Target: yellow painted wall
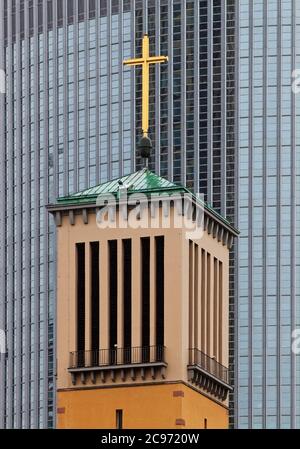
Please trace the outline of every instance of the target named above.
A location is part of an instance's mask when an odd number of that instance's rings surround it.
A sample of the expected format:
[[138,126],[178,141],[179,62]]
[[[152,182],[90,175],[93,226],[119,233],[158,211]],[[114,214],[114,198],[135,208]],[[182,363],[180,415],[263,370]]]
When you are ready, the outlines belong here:
[[196,392],[191,388],[185,387],[185,397],[183,403],[182,413],[184,417],[190,428],[203,428],[204,422],[204,418],[208,419],[207,420],[207,428],[214,429],[227,429],[229,424],[228,419],[228,409],[219,405],[213,401],[200,394]]
[[[181,383],[175,384],[153,385],[142,386],[76,390],[58,391],[57,404],[58,409],[57,422],[57,428],[96,428],[107,429],[116,427],[116,409],[123,409],[123,428],[132,428],[160,429],[167,428],[203,428],[205,417],[207,421],[207,428],[228,428],[228,410],[201,394]],[[175,420],[184,420],[185,426],[182,421],[178,425]],[[174,396],[174,392],[183,392],[178,396]]]

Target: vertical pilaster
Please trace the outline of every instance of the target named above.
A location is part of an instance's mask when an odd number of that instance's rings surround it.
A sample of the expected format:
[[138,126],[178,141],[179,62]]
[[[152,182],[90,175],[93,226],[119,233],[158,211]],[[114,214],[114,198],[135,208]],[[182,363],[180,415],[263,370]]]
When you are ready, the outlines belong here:
[[202,248],[201,253],[201,351],[204,352],[206,351],[206,330],[205,332],[206,326],[206,284],[207,286],[206,279],[206,252]]
[[132,347],[141,346],[142,325],[141,320],[141,245],[140,238],[136,237],[132,239],[132,253],[134,256],[132,262],[133,283],[132,288]]
[[[57,265],[57,287],[59,292],[59,296],[62,297],[68,298],[70,306],[69,313],[69,321],[68,336],[70,344],[70,353],[77,350],[76,332],[77,314],[77,296],[76,287],[77,283],[78,263],[76,251],[76,245],[72,244],[69,248],[70,263],[67,263],[67,260],[63,260],[62,257],[58,258]],[[65,263],[68,270],[68,283],[64,282],[59,273],[63,272],[63,267]],[[58,234],[57,243],[59,249],[60,246],[60,238],[64,238],[63,231],[63,226]],[[65,287],[66,283],[68,287],[66,292],[64,292]],[[58,327],[57,331],[58,333],[62,330]],[[61,340],[60,339],[58,334],[57,341]],[[74,276],[75,278],[75,282],[72,282]]]
[[202,247],[198,246],[197,267],[198,284],[197,289],[197,320],[198,332],[197,330],[198,338],[196,342],[195,340],[195,345],[196,343],[198,349],[202,351],[202,328],[201,330],[202,310],[201,302],[202,300],[202,275],[201,277],[202,269],[201,248]]
[[211,254],[207,253],[206,262],[207,267],[206,274],[207,279],[206,300],[206,310],[207,314],[206,325],[206,333],[207,337],[206,348],[206,354],[211,357],[212,341],[213,336],[212,331],[212,325],[211,321],[212,315],[212,289],[213,285],[212,278],[212,269],[211,262],[212,258]]
[[192,241],[189,241],[189,349],[194,348],[194,245]]
[[99,347],[101,349],[109,349],[109,318],[108,295],[108,242],[104,240],[100,245],[100,262],[99,266],[100,286],[100,308],[99,306],[100,316],[99,320],[100,324],[100,330],[99,334],[100,338]]
[[219,269],[218,271],[219,261],[215,258],[214,257],[213,270],[213,348],[212,355],[219,361],[218,353],[219,349],[219,343],[218,339],[219,331]]
[[228,287],[228,280],[223,275],[223,263],[219,261],[219,342],[218,347],[219,345],[219,353],[218,357],[221,364],[227,365],[228,350],[226,345],[223,344],[223,331],[224,327],[228,321],[228,312],[227,307],[224,307],[224,292],[228,291],[224,289]]
[[194,329],[193,332],[194,338],[193,347],[198,348],[199,323],[198,318],[199,320],[199,297],[198,293],[199,285],[198,281],[199,281],[198,271],[199,261],[199,248],[197,244],[194,244],[194,267],[193,271],[194,285],[193,291],[194,297],[194,316],[193,325]]

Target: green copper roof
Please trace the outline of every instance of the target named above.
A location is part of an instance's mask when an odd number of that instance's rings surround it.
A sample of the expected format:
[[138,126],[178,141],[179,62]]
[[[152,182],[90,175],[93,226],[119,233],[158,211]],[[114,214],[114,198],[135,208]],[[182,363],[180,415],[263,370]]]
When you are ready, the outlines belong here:
[[156,192],[160,193],[174,191],[186,190],[182,187],[177,185],[155,174],[147,169],[144,169],[139,171],[96,186],[68,196],[59,198],[57,203],[61,205],[63,204],[67,205],[72,204],[94,203],[99,195],[112,194],[117,196],[121,185],[126,185],[128,193],[151,193]]
[[226,225],[231,227],[236,233],[238,233],[226,219],[217,212],[208,204],[203,202],[199,197],[195,195],[188,189],[181,185],[166,180],[145,168],[136,172],[107,182],[65,197],[60,197],[57,201],[57,206],[76,206],[95,203],[99,195],[111,194],[117,197],[120,190],[120,186],[126,185],[128,194],[138,193],[149,194],[166,194],[174,192],[185,193],[189,193],[196,201],[202,205]]

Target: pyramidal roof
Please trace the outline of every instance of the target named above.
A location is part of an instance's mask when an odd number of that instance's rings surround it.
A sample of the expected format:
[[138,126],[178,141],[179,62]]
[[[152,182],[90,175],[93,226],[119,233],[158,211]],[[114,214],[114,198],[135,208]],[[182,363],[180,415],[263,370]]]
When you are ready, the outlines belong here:
[[146,195],[161,194],[169,194],[173,192],[190,194],[196,202],[201,204],[208,212],[228,227],[237,235],[238,231],[222,216],[209,205],[202,200],[199,196],[193,194],[188,188],[170,181],[152,172],[147,167],[134,173],[123,176],[67,196],[58,198],[56,205],[49,205],[49,209],[62,209],[72,207],[96,204],[98,196],[110,194],[118,197],[122,186],[126,188],[129,195],[136,193],[142,193]]
[[144,168],[141,170],[136,172],[107,182],[64,197],[60,197],[58,200],[58,204],[86,204],[95,202],[98,196],[107,194],[118,195],[121,186],[126,186],[129,194],[138,193],[143,193],[148,194],[157,192],[158,193],[166,193],[172,191],[177,191],[188,192],[188,190],[181,186],[167,180]]

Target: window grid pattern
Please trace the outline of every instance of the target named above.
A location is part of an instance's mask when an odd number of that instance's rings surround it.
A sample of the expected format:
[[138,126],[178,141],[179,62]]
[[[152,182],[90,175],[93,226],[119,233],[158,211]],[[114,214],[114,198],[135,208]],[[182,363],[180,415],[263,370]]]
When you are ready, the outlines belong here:
[[1,386],[1,401],[0,426],[10,428],[51,427],[55,425],[54,343],[55,321],[55,226],[44,207],[58,197],[123,174],[133,171],[132,112],[131,77],[130,70],[122,67],[122,60],[131,56],[131,15],[129,2],[104,2],[55,0],[35,0],[27,2],[2,2],[0,10],[0,22],[5,24],[1,38],[0,63],[7,71],[7,95],[0,95],[1,120],[1,144],[5,150],[1,156],[1,199],[5,209],[1,223],[2,236],[0,244],[2,261],[6,268],[0,282],[5,300],[1,303],[2,328],[6,330],[8,359],[1,358],[1,378],[6,379]]
[[[150,169],[203,193],[209,202],[226,215],[226,189],[218,186],[227,186],[227,174],[224,166],[214,177],[213,154],[224,162],[226,157],[231,159],[230,177],[232,173],[233,154],[226,153],[226,142],[211,138],[218,133],[219,122],[213,120],[213,108],[225,111],[232,98],[232,78],[225,77],[226,53],[232,58],[231,40],[234,33],[233,17],[224,15],[226,11],[233,13],[234,1],[180,0],[71,0],[3,0],[0,10],[0,65],[6,68],[8,83],[6,96],[0,95],[1,117],[6,117],[0,132],[1,146],[6,150],[0,154],[1,178],[1,204],[5,204],[5,214],[0,218],[1,232],[0,238],[1,260],[6,268],[0,279],[6,302],[0,305],[8,338],[8,360],[0,362],[1,376],[6,381],[1,384],[1,427],[52,427],[55,421],[54,348],[55,322],[55,228],[44,207],[58,197],[130,172],[142,165],[139,156],[135,161],[136,142],[140,139],[141,81],[139,70],[122,66],[122,60],[140,54],[142,34],[149,31],[152,54],[168,54],[169,64],[160,64],[151,69],[150,98],[150,134],[153,144]],[[219,65],[222,73],[221,86],[217,85],[214,96],[210,95],[213,79],[218,83]],[[226,49],[222,55],[212,53],[211,44],[220,45]],[[215,20],[216,37],[210,23]],[[232,214],[232,205],[228,204],[228,211]],[[223,19],[219,20],[220,5]],[[224,135],[225,125],[223,121],[221,127]],[[234,147],[233,137],[229,146]]]
[[292,73],[300,61],[299,45],[300,17],[299,2],[291,0],[271,0],[267,2],[242,0],[239,4],[239,92],[238,199],[238,226],[242,234],[237,244],[238,275],[236,287],[238,292],[237,303],[236,351],[235,360],[236,371],[235,388],[235,426],[242,428],[300,428],[300,404],[299,400],[300,378],[300,358],[292,352],[291,341],[292,330],[299,327],[300,315],[298,306],[300,292],[299,275],[299,213],[300,199],[299,190],[300,170],[299,97],[293,94],[291,86]]

